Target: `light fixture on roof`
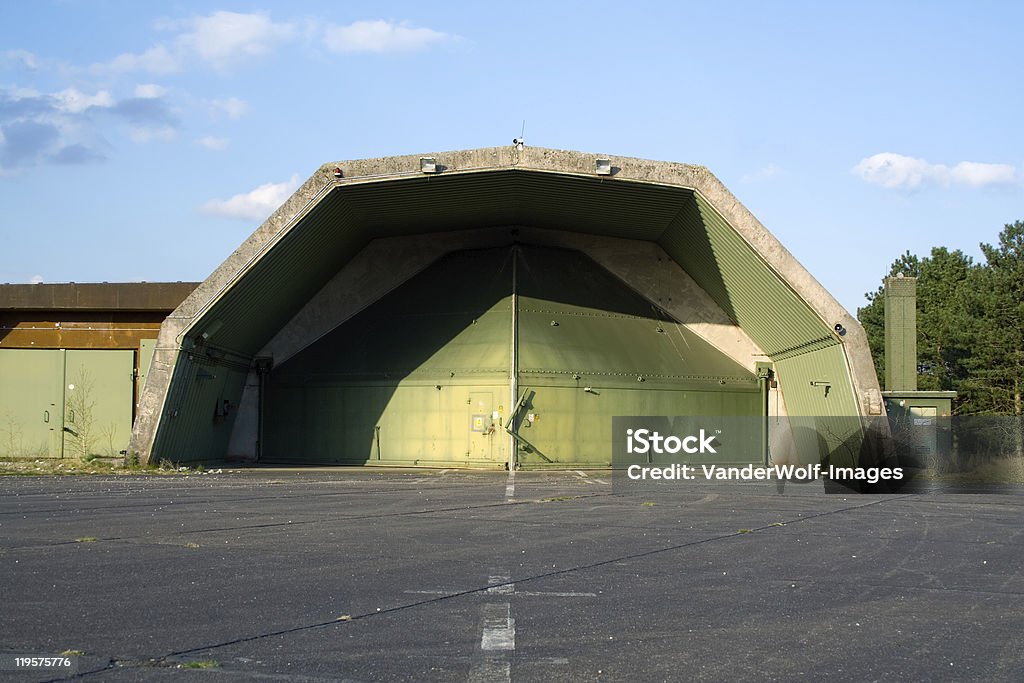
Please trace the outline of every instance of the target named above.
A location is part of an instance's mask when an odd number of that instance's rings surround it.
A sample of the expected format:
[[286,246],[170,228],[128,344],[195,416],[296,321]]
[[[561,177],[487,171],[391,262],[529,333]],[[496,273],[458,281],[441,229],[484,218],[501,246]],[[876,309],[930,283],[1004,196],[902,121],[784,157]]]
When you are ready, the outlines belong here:
[[439,173],[439,169],[435,158],[431,157],[420,157],[420,172],[427,174]]
[[602,158],[597,158],[595,164],[595,172],[597,175],[608,176],[612,176],[612,167],[610,159]]
[[336,178],[342,178],[343,176],[343,172],[341,168],[339,167],[335,167],[333,171],[333,176]]

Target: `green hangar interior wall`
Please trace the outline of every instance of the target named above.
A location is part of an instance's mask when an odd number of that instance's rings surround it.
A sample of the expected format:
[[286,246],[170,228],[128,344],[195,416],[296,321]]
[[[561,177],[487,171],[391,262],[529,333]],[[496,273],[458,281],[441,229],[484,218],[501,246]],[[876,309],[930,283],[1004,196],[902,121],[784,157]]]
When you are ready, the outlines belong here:
[[[224,459],[240,431],[249,435],[261,459],[283,462],[349,462],[505,466],[509,440],[496,440],[497,423],[514,414],[520,466],[607,464],[608,438],[591,428],[616,413],[763,414],[764,402],[754,366],[771,366],[776,405],[788,415],[813,417],[821,458],[857,451],[863,438],[861,419],[884,411],[865,337],[859,325],[704,167],[611,157],[612,174],[596,174],[594,155],[533,148],[495,148],[434,155],[438,173],[421,173],[419,156],[325,164],[164,322],[129,448],[145,460],[199,461]],[[595,255],[598,242],[645,254],[610,273]],[[668,264],[696,288],[687,295],[647,276]],[[321,305],[333,281],[350,278],[330,306]],[[352,276],[361,256],[387,242],[394,253],[381,251]],[[415,254],[398,255],[410,243],[423,252],[414,268]]]
[[762,394],[756,377],[633,291],[578,251],[530,246],[513,246],[449,254],[270,373],[264,408],[264,461],[503,467],[508,460],[509,441],[503,427],[510,420],[519,439],[519,466],[609,465],[609,426],[614,415],[762,415]]

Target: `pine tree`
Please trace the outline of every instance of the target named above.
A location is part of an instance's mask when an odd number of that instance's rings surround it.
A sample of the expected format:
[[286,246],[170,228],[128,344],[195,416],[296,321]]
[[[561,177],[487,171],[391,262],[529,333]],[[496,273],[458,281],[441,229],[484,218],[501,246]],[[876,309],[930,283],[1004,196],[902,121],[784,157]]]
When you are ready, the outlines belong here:
[[1022,397],[1024,390],[1024,222],[1019,221],[1005,226],[996,245],[980,244],[986,260],[985,266],[972,275],[967,296],[969,319],[974,345],[968,365],[971,375],[966,384],[985,398],[979,399],[978,412],[983,413],[1021,416],[1024,412]]

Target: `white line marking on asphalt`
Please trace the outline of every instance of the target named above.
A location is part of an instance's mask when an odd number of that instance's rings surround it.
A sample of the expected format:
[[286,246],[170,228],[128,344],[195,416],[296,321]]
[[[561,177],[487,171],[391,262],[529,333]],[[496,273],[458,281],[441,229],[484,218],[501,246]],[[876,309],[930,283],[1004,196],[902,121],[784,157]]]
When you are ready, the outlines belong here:
[[496,594],[511,594],[515,592],[515,584],[511,582],[511,576],[507,573],[501,573],[488,576],[488,584],[491,586],[487,589],[487,593]]
[[484,619],[484,626],[481,641],[481,649],[486,652],[495,651],[511,651],[515,649],[515,620],[511,617],[510,602],[486,604],[483,609]]
[[[598,594],[591,592],[558,592],[536,591],[523,591],[515,590],[514,585],[495,585],[487,589],[485,593],[492,594],[513,594],[517,596],[536,597],[596,597]],[[462,589],[452,589],[442,590],[407,590],[403,591],[404,594],[427,595],[458,595],[466,591]]]
[[515,470],[510,468],[506,487],[506,493],[505,491],[506,500],[509,500],[513,498],[515,493]]

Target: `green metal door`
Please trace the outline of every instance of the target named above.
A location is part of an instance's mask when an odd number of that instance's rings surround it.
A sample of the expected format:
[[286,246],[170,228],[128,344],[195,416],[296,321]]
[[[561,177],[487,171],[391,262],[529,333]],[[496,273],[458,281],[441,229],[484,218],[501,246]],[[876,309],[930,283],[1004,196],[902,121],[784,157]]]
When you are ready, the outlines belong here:
[[468,409],[468,442],[467,453],[471,460],[484,461],[495,461],[496,444],[500,446],[502,440],[498,431],[500,427],[499,415],[495,398],[495,391],[472,391],[467,401]]
[[2,349],[0,353],[0,457],[61,457],[63,420],[63,397],[64,351],[37,349]]
[[91,455],[115,458],[126,447],[131,429],[134,380],[134,352],[130,350],[69,350],[65,352],[64,384],[64,456],[81,458]]
[[0,455],[8,457],[83,457],[87,455],[115,456],[126,447],[131,430],[133,393],[134,352],[130,350],[86,350],[0,349]]

